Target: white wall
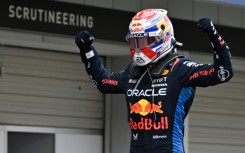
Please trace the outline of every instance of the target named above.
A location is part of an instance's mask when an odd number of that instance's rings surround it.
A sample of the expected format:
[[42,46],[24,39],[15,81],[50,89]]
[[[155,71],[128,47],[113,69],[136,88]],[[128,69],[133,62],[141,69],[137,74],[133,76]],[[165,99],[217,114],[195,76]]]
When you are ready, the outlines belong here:
[[90,135],[72,134],[56,134],[55,137],[56,142],[55,147],[55,153],[83,153],[81,152],[88,153],[103,153],[102,138],[103,140],[102,135]]
[[5,150],[4,143],[4,131],[1,131],[1,128],[0,131],[0,153],[4,153],[4,148]]

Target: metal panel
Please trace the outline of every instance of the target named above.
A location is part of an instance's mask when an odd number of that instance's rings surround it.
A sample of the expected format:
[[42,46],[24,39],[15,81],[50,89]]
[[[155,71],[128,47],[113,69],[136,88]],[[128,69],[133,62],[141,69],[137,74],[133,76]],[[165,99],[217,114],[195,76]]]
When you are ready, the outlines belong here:
[[103,129],[103,96],[96,89],[89,79],[85,71],[84,67],[78,54],[73,54],[54,52],[41,51],[22,49],[4,47],[0,47],[0,61],[2,73],[0,80],[0,123],[4,124],[27,125],[32,125],[58,127],[79,128]]
[[176,19],[192,20],[193,18],[193,4],[192,0],[187,0],[183,1],[179,0],[169,0],[168,3],[169,3],[168,14],[171,17],[178,18]]
[[[244,123],[245,113],[244,111],[245,107],[245,98],[244,94],[245,86],[245,71],[235,71],[234,77],[232,78],[230,82],[216,86],[205,88],[197,88],[196,99],[195,97],[194,102],[190,112],[189,129],[189,153],[204,153],[208,152],[217,153],[239,153],[244,152],[245,148],[245,121]],[[197,61],[207,61],[203,55],[201,60],[200,56],[194,55],[194,59],[200,58]],[[233,63],[238,63],[236,59]]]
[[113,7],[114,9],[127,11],[136,12],[140,11],[141,10],[140,6],[141,8],[141,1],[139,0],[133,0],[135,1],[129,0],[122,0],[124,1],[120,0],[113,0]]
[[5,147],[4,138],[5,140],[5,135],[4,130],[3,132],[0,128],[0,153],[4,153]]
[[[27,48],[31,48],[44,50],[50,50],[54,51],[63,52],[78,53],[79,51],[75,44],[74,39],[74,37],[61,37],[49,35],[39,35],[18,31],[0,30],[0,44],[2,45],[11,46],[15,46]],[[127,43],[105,41],[97,39],[95,39],[97,40],[93,43],[96,49],[99,53],[99,55],[114,56],[130,55],[129,54],[128,52],[129,48]],[[115,48],[117,48],[116,52]]]
[[52,1],[57,1],[71,3],[80,4],[84,3],[85,0],[54,0]]
[[168,10],[168,0],[160,0],[162,1],[156,0],[150,0],[152,1],[146,0],[142,0],[142,8],[141,9],[155,8],[159,8]]
[[113,6],[113,0],[102,0],[104,1],[98,0],[85,0],[85,4],[91,6],[99,7],[108,8],[112,8]]
[[218,5],[216,4],[204,2],[196,1],[194,4],[194,10],[193,15],[194,19],[192,20],[197,21],[201,18],[206,17],[207,17],[211,18],[213,23],[216,24],[217,24],[218,18]]
[[244,29],[245,27],[245,8],[243,8],[242,11],[242,27],[240,27]]
[[232,7],[231,5],[225,6],[227,5],[220,5],[219,10],[219,24],[233,27],[238,27],[238,28],[242,27],[242,8],[236,7]]

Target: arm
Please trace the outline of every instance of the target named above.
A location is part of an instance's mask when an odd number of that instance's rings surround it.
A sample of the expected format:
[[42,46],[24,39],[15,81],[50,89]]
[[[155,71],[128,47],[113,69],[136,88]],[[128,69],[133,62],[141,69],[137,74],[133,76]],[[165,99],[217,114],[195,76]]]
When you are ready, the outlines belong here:
[[204,87],[221,83],[229,81],[232,77],[233,76],[233,72],[231,62],[231,57],[229,48],[226,43],[219,34],[216,30],[210,19],[205,18],[200,20],[199,21],[199,29],[206,33],[210,39],[214,55],[213,56],[213,64],[198,64],[194,62],[189,61],[185,59],[180,60],[179,64],[179,68],[182,72],[180,76],[183,86],[199,86]]
[[124,89],[125,82],[127,79],[127,70],[115,73],[111,73],[107,71],[107,70],[101,62],[97,53],[94,47],[92,46],[91,45],[94,40],[94,37],[87,31],[82,31],[77,34],[77,35],[75,39],[76,44],[80,50],[80,54],[82,61],[85,65],[86,72],[87,72],[90,78],[101,92],[104,93],[123,93]]

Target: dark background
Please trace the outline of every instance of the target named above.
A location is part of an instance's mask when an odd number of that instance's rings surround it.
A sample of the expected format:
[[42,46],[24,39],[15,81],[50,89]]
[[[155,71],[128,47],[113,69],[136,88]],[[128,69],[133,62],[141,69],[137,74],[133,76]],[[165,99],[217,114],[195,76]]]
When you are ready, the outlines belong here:
[[[4,27],[20,29],[35,31],[41,32],[74,36],[81,30],[89,30],[95,38],[114,41],[125,42],[125,37],[127,33],[129,23],[131,19],[136,13],[109,9],[80,5],[61,2],[51,1],[46,0],[38,3],[28,0],[2,0],[0,3],[0,17],[1,19],[0,26]],[[24,6],[32,8],[38,8],[46,10],[51,10],[85,15],[86,16],[92,16],[94,20],[94,25],[91,29],[79,27],[54,24],[24,20],[13,18],[8,17],[9,10],[8,9],[10,4],[17,6]],[[174,27],[175,35],[176,40],[184,44],[183,49],[189,51],[195,51],[210,52],[211,46],[209,41],[207,37],[203,32],[199,31],[197,26],[197,22],[190,21],[170,18],[172,22]],[[227,43],[231,50],[233,56],[245,56],[245,52],[243,50],[243,37],[245,34],[245,30],[240,28],[229,27],[216,25],[216,29]]]
[[16,132],[8,132],[8,153],[54,153],[55,151],[55,138],[54,134],[40,133],[34,133]]

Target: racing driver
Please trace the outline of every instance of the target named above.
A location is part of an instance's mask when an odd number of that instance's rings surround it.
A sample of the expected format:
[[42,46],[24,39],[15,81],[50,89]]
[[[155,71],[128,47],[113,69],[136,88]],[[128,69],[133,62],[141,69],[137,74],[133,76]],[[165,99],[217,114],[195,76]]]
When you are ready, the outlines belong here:
[[199,64],[188,59],[184,56],[177,53],[177,47],[180,43],[175,40],[173,27],[166,10],[160,9],[147,9],[139,12],[133,17],[129,25],[128,33],[126,37],[130,47],[130,50],[133,61],[123,71],[111,73],[102,65],[99,59],[98,53],[92,45],[94,38],[88,31],[80,31],[77,35],[75,39],[76,44],[80,50],[81,59],[91,80],[95,83],[100,92],[107,94],[125,94],[128,112],[128,117],[131,133],[130,153],[184,153],[183,139],[184,135],[184,120],[188,113],[194,97],[196,87],[205,87],[215,85],[229,81],[233,75],[229,49],[226,43],[219,34],[209,18],[203,18],[199,20],[198,25],[199,29],[206,33],[211,43],[214,55],[212,64]]

